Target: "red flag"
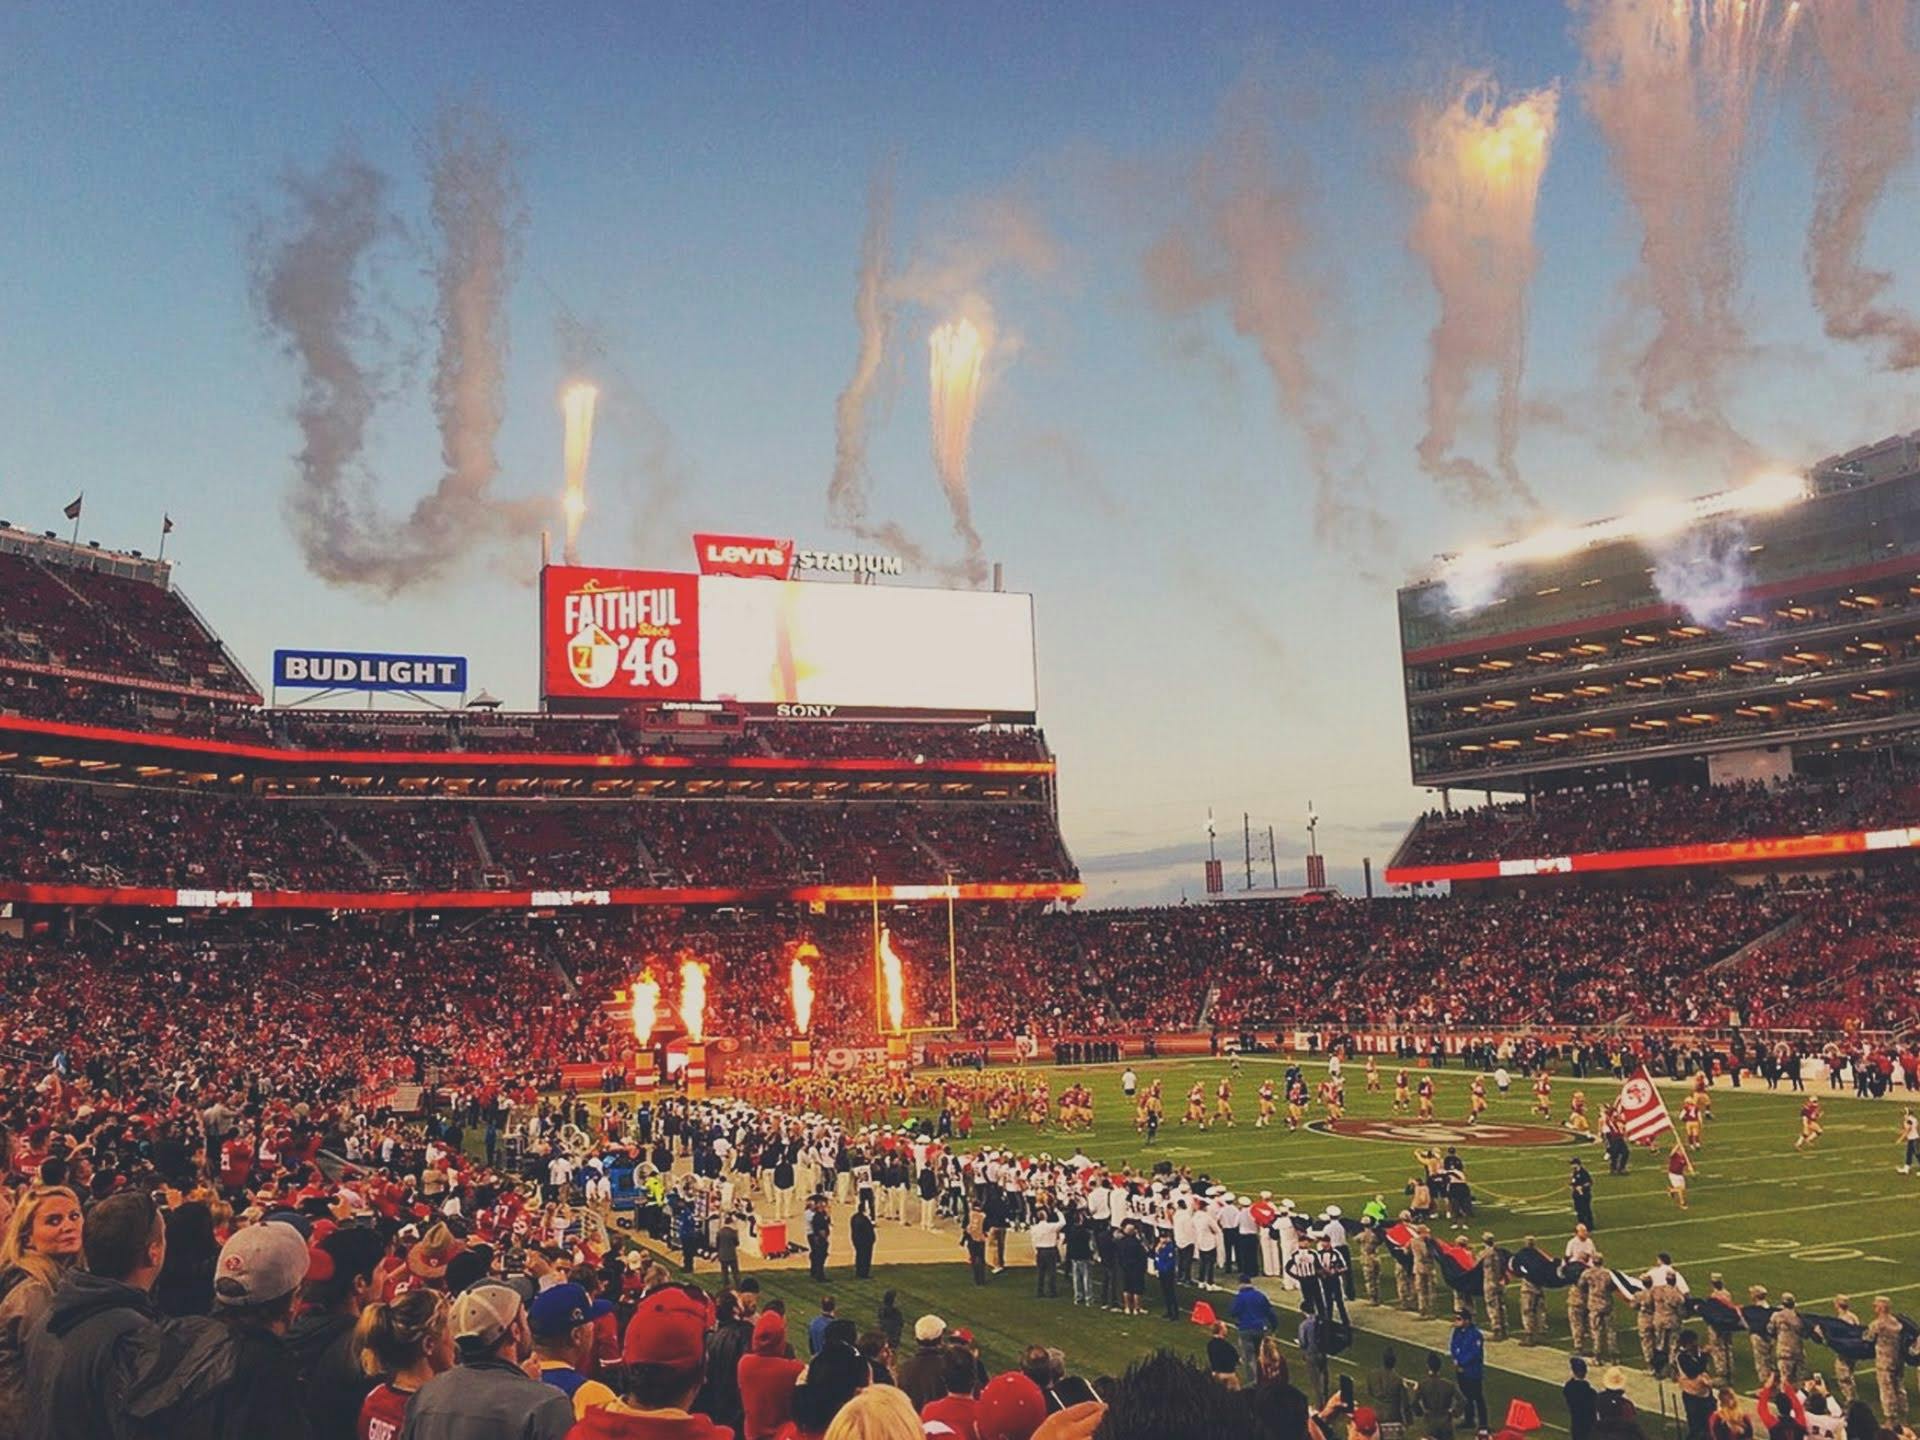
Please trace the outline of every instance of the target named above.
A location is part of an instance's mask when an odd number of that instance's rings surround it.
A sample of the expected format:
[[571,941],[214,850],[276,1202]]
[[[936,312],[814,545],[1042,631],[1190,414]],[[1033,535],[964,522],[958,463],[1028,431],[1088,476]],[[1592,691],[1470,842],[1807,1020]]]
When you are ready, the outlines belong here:
[[1672,1119],[1658,1090],[1643,1066],[1625,1079],[1617,1103],[1621,1116],[1623,1133],[1628,1140],[1648,1145],[1665,1130],[1674,1129]]

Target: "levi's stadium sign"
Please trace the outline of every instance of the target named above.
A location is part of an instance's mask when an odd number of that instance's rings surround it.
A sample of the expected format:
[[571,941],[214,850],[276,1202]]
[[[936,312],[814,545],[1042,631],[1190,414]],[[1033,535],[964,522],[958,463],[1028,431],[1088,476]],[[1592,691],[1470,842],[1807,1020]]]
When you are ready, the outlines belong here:
[[467,661],[465,657],[278,649],[274,653],[273,683],[277,687],[354,690],[465,693],[467,686]]
[[792,540],[697,533],[693,538],[701,574],[748,578],[793,579],[796,575],[841,574],[899,576],[905,572],[900,557],[869,553],[799,549]]

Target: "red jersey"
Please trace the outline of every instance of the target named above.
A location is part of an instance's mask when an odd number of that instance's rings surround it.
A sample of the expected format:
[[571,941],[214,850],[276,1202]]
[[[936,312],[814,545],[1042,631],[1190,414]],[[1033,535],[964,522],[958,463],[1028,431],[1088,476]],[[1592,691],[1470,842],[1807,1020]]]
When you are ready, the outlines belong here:
[[1667,1169],[1669,1174],[1677,1175],[1686,1173],[1687,1163],[1685,1155],[1678,1150],[1670,1152],[1667,1163]]
[[1803,1106],[1800,1113],[1802,1118],[1810,1121],[1819,1119],[1820,1108],[1818,1100],[1809,1100]]
[[406,1408],[413,1392],[397,1390],[391,1383],[382,1383],[369,1392],[362,1405],[356,1429],[356,1440],[396,1440],[404,1421]]

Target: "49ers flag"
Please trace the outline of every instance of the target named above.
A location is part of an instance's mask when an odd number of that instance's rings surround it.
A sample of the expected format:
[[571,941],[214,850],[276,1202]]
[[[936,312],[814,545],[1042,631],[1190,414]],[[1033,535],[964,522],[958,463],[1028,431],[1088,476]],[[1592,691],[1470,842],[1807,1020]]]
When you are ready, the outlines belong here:
[[1617,1102],[1625,1137],[1634,1143],[1650,1144],[1662,1131],[1673,1129],[1673,1122],[1663,1100],[1644,1066],[1625,1079]]

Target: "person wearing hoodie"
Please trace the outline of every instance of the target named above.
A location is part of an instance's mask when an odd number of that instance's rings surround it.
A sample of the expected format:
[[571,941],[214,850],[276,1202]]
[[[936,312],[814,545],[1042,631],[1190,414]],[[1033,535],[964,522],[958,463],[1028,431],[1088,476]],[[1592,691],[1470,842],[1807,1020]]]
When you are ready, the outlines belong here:
[[793,1357],[787,1338],[784,1315],[770,1311],[761,1314],[755,1323],[749,1352],[738,1361],[737,1378],[743,1413],[742,1433],[746,1440],[770,1440],[791,1420],[794,1387],[806,1366]]
[[623,1344],[623,1384],[620,1399],[590,1411],[567,1431],[567,1440],[732,1440],[733,1431],[690,1409],[705,1379],[708,1306],[685,1290],[669,1286],[643,1299],[629,1324]]
[[742,1413],[738,1376],[739,1362],[749,1353],[754,1332],[754,1320],[741,1313],[740,1297],[732,1290],[721,1291],[715,1302],[715,1325],[707,1341],[707,1374],[700,1394],[696,1400],[696,1409],[719,1423],[737,1431],[741,1427]]
[[124,1397],[118,1360],[130,1335],[155,1328],[160,1318],[150,1292],[165,1262],[167,1230],[159,1208],[144,1194],[128,1192],[101,1200],[85,1218],[82,1243],[87,1268],[70,1270],[56,1290],[43,1322],[28,1333],[26,1349],[27,1440],[89,1440],[111,1433]]
[[123,1412],[135,1433],[185,1440],[308,1440],[309,1428],[297,1398],[300,1392],[296,1365],[283,1339],[291,1324],[295,1299],[310,1262],[309,1248],[298,1230],[285,1222],[266,1221],[239,1229],[222,1247],[216,1269],[214,1316],[179,1319],[138,1338],[129,1359],[131,1376]]
[[387,1248],[377,1233],[365,1227],[346,1227],[325,1235],[313,1248],[301,1293],[303,1308],[287,1334],[287,1344],[302,1377],[304,1407],[316,1440],[352,1440],[364,1400],[373,1383],[359,1364],[353,1338],[359,1315],[373,1297],[375,1271]]

